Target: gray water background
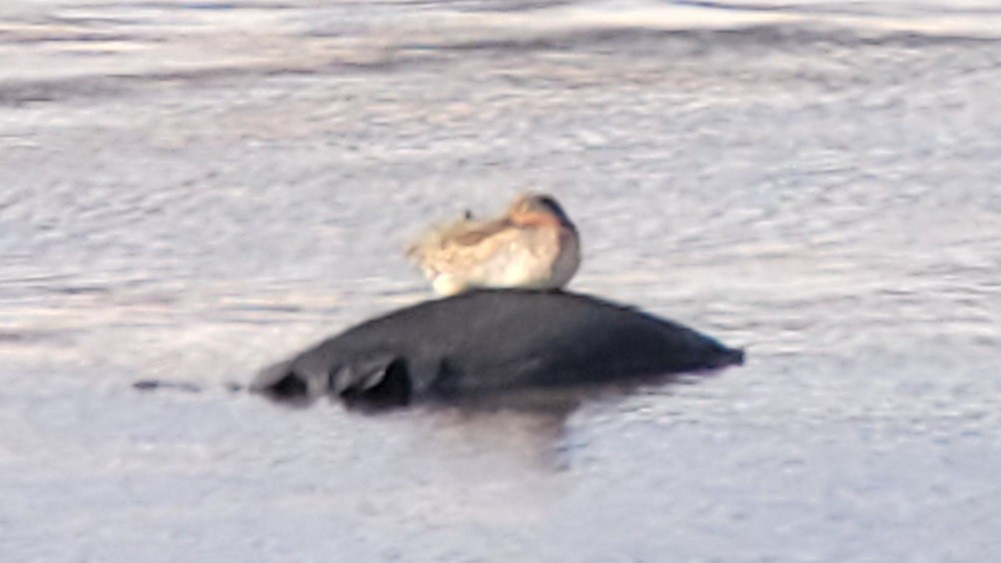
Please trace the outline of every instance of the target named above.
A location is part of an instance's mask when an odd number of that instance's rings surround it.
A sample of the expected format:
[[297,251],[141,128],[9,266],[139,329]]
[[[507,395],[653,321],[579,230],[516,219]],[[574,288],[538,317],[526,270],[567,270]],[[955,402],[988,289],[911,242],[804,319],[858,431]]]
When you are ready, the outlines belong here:
[[[992,2],[425,2],[4,0],[0,19],[0,561],[988,561],[1001,549],[1001,138],[1001,7]],[[226,382],[246,382],[258,368],[369,316],[426,298],[428,289],[400,252],[420,226],[470,209],[490,214],[526,187],[556,194],[582,232],[586,261],[570,288],[636,305],[748,349],[749,363],[718,375],[589,401],[562,422],[510,411],[483,414],[421,409],[368,418],[325,403],[294,411],[225,388]],[[149,377],[196,383],[205,391],[139,394],[129,384]]]

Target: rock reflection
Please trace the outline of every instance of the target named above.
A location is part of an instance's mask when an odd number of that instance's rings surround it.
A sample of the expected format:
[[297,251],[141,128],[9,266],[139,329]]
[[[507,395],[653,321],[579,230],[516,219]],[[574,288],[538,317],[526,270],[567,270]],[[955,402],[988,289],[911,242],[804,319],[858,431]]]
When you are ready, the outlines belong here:
[[[568,469],[572,461],[573,418],[592,407],[603,409],[615,405],[647,390],[666,393],[674,386],[698,384],[707,374],[663,376],[654,381],[582,386],[571,388],[522,390],[476,397],[465,397],[460,400],[427,402],[407,411],[404,416],[419,426],[428,425],[427,439],[441,448],[443,456],[448,459],[484,457],[495,460],[499,457],[548,472]],[[368,411],[367,416],[382,416]]]

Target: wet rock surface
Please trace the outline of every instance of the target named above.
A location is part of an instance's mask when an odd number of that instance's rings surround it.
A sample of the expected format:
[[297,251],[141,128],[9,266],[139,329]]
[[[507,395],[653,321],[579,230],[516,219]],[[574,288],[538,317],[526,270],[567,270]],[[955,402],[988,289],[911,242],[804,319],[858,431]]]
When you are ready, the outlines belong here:
[[252,390],[280,400],[305,400],[328,394],[356,405],[374,407],[404,406],[420,398],[445,400],[521,389],[570,387],[619,382],[686,372],[721,368],[742,363],[745,354],[678,324],[588,296],[559,291],[484,290],[420,304],[360,324],[288,360],[264,370],[251,385]]

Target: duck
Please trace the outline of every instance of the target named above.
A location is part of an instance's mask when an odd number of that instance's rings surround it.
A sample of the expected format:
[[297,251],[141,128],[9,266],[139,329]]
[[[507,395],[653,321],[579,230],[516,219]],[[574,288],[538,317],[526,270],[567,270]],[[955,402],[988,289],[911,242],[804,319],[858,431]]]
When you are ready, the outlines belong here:
[[473,289],[508,288],[543,290],[560,290],[570,282],[580,266],[581,248],[578,230],[555,198],[545,193],[528,192],[518,195],[503,214],[493,219],[481,220],[473,218],[469,212],[462,218],[447,224],[435,226],[421,233],[407,248],[406,255],[421,271],[431,284],[434,293],[443,298]]

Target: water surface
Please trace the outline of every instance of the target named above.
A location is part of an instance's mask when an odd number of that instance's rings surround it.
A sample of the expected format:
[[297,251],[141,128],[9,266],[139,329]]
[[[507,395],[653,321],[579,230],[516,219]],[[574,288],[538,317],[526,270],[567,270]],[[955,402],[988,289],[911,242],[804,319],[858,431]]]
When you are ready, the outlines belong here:
[[[990,2],[476,2],[142,2],[14,0],[0,6],[0,290],[0,556],[21,561],[297,560],[534,561],[987,560],[997,552],[1001,413],[1001,159],[1001,11]],[[426,298],[426,288],[399,251],[422,224],[472,209],[488,214],[529,186],[556,194],[583,233],[586,258],[572,288],[640,306],[748,349],[749,365],[711,377],[594,398],[562,420],[508,412],[478,414],[432,408],[366,418],[327,404],[294,411],[226,390],[225,385],[365,317]],[[204,385],[203,393],[138,394],[129,383],[152,377]]]

